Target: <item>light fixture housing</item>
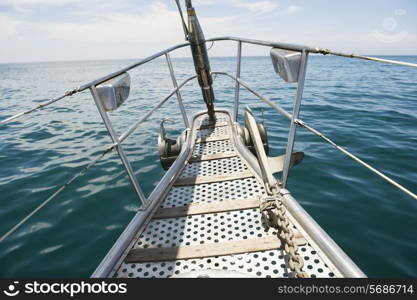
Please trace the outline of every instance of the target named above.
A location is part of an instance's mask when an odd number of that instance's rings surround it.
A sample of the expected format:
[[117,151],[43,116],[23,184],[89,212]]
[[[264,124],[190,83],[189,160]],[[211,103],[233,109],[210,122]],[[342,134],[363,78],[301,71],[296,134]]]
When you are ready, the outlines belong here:
[[126,72],[114,78],[104,82],[100,84],[96,87],[100,100],[106,112],[107,111],[113,111],[119,108],[125,101],[128,97],[130,92],[130,83],[131,85],[130,75]]
[[285,82],[292,83],[298,82],[298,77],[301,59],[301,52],[285,50],[276,48],[272,48],[270,51],[270,54],[272,61],[273,66],[275,71]]

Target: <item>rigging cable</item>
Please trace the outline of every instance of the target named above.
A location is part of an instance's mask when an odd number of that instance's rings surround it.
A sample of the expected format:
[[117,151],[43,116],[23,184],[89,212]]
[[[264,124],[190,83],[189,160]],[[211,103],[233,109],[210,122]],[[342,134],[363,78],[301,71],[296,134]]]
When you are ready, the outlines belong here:
[[118,144],[112,144],[103,152],[88,164],[79,172],[72,177],[66,182],[57,190],[49,197],[45,200],[33,210],[14,226],[8,231],[0,237],[0,242],[4,241],[5,239],[13,233],[30,218],[35,214],[47,204],[62,192],[72,183],[77,179],[82,176],[92,167],[101,160],[104,156],[112,151]]
[[345,154],[351,158],[355,161],[362,165],[376,174],[399,189],[407,194],[416,200],[417,200],[417,195],[412,192],[384,174],[371,166],[353,154],[346,150],[342,147],[338,145],[319,131],[309,126],[301,120],[297,119],[293,121],[302,127],[303,127],[319,137],[320,137],[326,141],[337,149]]
[[185,36],[185,40],[188,40],[189,31],[185,23],[181,7],[179,1],[180,0],[175,0],[177,6],[181,19],[184,32]]
[[212,41],[211,44],[207,50],[208,51],[210,51],[214,44],[214,41]]
[[119,143],[114,143],[110,145],[107,149],[93,160],[87,165],[78,173],[73,176],[48,198],[45,200],[32,211],[27,215],[12,228],[2,236],[0,238],[0,242],[1,242],[13,233],[19,228],[30,218],[35,214],[48,203],[52,200],[68,187],[72,183],[77,179],[83,175],[92,167],[97,163],[108,153],[109,153],[128,137],[130,134],[134,132],[140,124],[148,119],[152,114],[155,111],[160,107],[168,100],[181,88],[187,83],[196,78],[198,76],[191,76],[180,84],[179,86],[172,90],[170,94],[157,104],[144,116],[138,121],[129,128],[125,133],[121,135],[119,139]]
[[25,111],[21,112],[10,117],[0,121],[0,126],[10,122],[22,116],[33,112],[39,109],[41,109],[47,106],[65,98],[69,96],[71,96],[81,91],[80,90],[79,88],[75,88],[77,89],[70,90],[66,92],[61,96],[50,100],[44,103],[42,103],[35,107]]
[[[308,130],[319,137],[320,137],[335,147],[335,148],[351,158],[371,171],[393,185],[413,198],[417,201],[417,195],[411,191],[373,167],[342,147],[338,145],[333,141],[317,130],[309,126],[303,121],[299,119],[293,121],[298,125]],[[293,116],[289,113],[269,99],[262,95],[240,79],[235,77],[231,75],[226,72],[212,72],[212,74],[224,75],[234,80],[239,82],[241,86],[245,88],[254,95],[264,102],[270,106],[277,112],[291,121]]]

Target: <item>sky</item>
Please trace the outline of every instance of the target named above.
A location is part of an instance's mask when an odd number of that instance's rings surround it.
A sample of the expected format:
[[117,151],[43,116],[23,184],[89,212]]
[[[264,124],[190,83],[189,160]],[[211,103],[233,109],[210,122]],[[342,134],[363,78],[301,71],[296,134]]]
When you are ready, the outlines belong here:
[[[0,63],[21,62],[141,58],[184,41],[182,28],[174,0],[0,0]],[[353,0],[347,1],[309,0],[195,0],[193,2],[203,28],[206,38],[226,35],[316,46],[350,53],[374,55],[417,55],[417,0]],[[211,56],[233,56],[237,47],[230,42],[220,44],[216,43],[210,51]],[[264,48],[244,45],[243,55],[262,55],[266,53]],[[189,48],[175,52],[173,56],[189,56]]]

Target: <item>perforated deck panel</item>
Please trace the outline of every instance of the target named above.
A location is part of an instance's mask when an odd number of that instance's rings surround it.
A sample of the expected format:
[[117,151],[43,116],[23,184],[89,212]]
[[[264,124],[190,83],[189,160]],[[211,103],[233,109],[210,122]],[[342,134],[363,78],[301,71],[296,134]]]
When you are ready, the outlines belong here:
[[[226,113],[216,112],[216,124],[221,126],[209,128],[210,124],[206,114],[194,119],[192,137],[199,142],[194,144],[193,155],[208,155],[227,152],[234,152],[236,156],[224,158],[187,163],[177,180],[192,178],[213,178],[213,182],[180,186],[173,186],[161,205],[161,209],[169,209],[192,205],[211,204],[215,206],[222,203],[260,197],[266,194],[263,184],[238,152],[235,146],[231,135],[233,131],[230,116]],[[153,219],[135,242],[132,249],[162,249],[201,245],[209,247],[216,244],[263,238],[277,234],[275,229],[265,231],[261,224],[261,216],[257,207],[251,207],[246,209],[215,212],[166,218]],[[288,256],[281,248],[269,250],[207,257],[198,257],[183,259],[174,259],[162,261],[130,262],[124,261],[113,275],[116,277],[164,277],[181,276],[191,271],[224,270],[249,277],[293,277],[288,265]],[[338,274],[337,270],[312,247],[302,228],[297,228],[296,224],[291,224],[293,230],[301,236],[305,241],[299,248],[299,254],[303,257],[305,264],[303,269],[312,277],[333,277]],[[243,173],[251,172],[253,176],[228,180],[227,175],[238,175]],[[218,175],[224,175],[221,180],[215,181]],[[216,141],[215,138],[224,138],[225,136],[229,139]],[[201,139],[215,140],[206,142]]]
[[252,197],[265,194],[263,186],[253,177],[251,178],[247,178],[213,183],[188,186],[173,187],[163,203],[162,202],[162,207],[167,207],[182,206],[192,203],[209,203],[218,201],[222,201],[226,199],[231,200],[235,200]]
[[221,126],[219,127],[202,129],[197,131],[196,138],[205,138],[218,137],[226,135],[229,135],[229,127],[227,126]]

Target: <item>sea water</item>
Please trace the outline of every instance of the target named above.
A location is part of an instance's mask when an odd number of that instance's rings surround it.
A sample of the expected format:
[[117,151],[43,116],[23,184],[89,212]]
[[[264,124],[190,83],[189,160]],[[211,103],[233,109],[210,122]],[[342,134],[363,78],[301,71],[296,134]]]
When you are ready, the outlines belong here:
[[[303,128],[298,128],[295,150],[305,152],[304,162],[290,170],[288,188],[306,210],[368,276],[417,276],[417,201],[406,195]],[[411,190],[417,193],[417,69],[330,56],[310,56],[300,118],[373,166]],[[140,205],[115,150],[72,184],[0,245],[0,276],[80,277],[90,275],[137,211]],[[6,232],[106,148],[111,141],[88,90],[63,100],[0,128],[0,236]],[[135,62],[134,60],[94,61],[0,64],[0,120],[30,108],[75,87]],[[144,123],[122,144],[145,193],[149,195],[164,174],[159,162],[157,143],[160,122],[165,118],[173,119],[174,124],[166,123],[168,137],[176,138],[184,127],[175,95]],[[165,97],[173,88],[166,62],[160,59],[130,71],[132,81],[130,97],[120,109],[109,114],[116,131],[119,135]],[[242,58],[242,80],[290,112],[297,85],[285,83],[275,74],[269,56]],[[251,107],[258,121],[264,120],[267,128],[271,155],[280,155],[285,151],[289,122],[241,87],[240,123],[246,104]],[[215,106],[231,110],[234,99],[234,81],[219,75],[214,80]],[[195,80],[182,89],[183,100],[190,120],[194,113],[206,109]],[[173,58],[178,83],[193,75],[194,69],[191,58]],[[236,72],[236,58],[219,57],[210,59],[212,71]],[[414,56],[391,56],[385,58],[417,62]]]

